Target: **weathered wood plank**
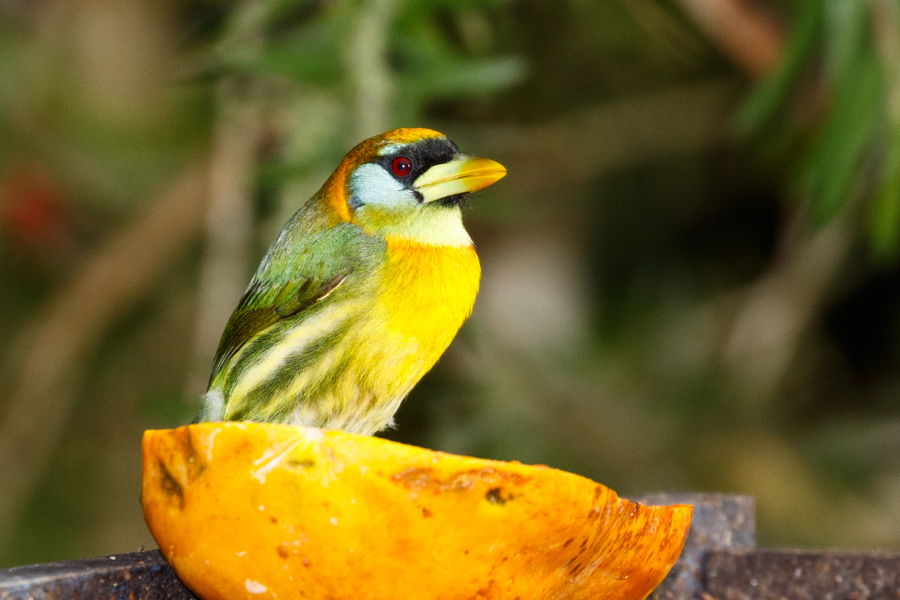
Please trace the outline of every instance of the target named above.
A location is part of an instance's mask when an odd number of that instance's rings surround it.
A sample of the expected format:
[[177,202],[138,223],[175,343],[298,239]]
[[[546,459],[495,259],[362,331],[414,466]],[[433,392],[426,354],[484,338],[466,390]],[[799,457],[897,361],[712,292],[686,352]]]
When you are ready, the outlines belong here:
[[900,600],[900,554],[757,549],[744,551],[711,551],[707,553],[704,589],[708,599],[726,600]]
[[148,551],[81,560],[9,568],[0,571],[0,600],[62,600],[85,599],[148,600],[196,600],[195,596],[182,584],[158,551]]

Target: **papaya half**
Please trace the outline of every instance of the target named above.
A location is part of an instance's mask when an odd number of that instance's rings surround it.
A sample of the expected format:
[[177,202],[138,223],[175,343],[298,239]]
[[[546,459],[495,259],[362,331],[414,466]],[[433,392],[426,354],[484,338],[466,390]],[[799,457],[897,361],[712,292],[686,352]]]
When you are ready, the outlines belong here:
[[550,468],[451,455],[365,436],[293,426],[250,423],[209,423],[144,433],[142,503],[146,521],[161,551],[184,583],[203,600],[233,600],[239,598],[300,598],[318,600],[482,600],[643,599],[661,582],[682,551],[692,515],[691,506],[648,507],[619,498],[612,490],[580,476]]

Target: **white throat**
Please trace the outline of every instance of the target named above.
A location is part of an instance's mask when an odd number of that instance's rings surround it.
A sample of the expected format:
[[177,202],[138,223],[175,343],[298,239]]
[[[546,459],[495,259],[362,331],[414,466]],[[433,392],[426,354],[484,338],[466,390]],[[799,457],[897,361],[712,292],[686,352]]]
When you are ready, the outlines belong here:
[[463,224],[460,206],[447,207],[426,205],[412,211],[405,219],[380,227],[379,233],[385,236],[402,238],[424,245],[451,247],[467,247],[472,246],[472,241]]

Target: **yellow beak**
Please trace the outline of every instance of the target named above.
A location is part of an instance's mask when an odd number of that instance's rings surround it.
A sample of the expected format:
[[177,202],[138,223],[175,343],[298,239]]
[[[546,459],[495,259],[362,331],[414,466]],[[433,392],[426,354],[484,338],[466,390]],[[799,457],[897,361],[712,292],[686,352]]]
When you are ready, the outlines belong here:
[[507,171],[502,165],[490,159],[474,157],[461,157],[446,163],[439,164],[432,167],[416,179],[413,187],[423,196],[423,203],[427,203],[457,194],[477,191],[494,183],[506,175]]

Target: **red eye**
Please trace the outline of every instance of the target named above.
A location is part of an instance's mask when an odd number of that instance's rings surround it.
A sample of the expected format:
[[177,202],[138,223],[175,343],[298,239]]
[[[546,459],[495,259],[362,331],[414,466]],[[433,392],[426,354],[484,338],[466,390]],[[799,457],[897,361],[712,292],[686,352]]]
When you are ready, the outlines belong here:
[[405,177],[410,173],[412,166],[410,159],[401,156],[394,159],[391,164],[391,168],[394,174],[400,177]]

